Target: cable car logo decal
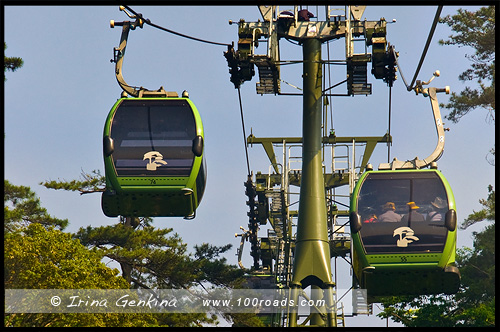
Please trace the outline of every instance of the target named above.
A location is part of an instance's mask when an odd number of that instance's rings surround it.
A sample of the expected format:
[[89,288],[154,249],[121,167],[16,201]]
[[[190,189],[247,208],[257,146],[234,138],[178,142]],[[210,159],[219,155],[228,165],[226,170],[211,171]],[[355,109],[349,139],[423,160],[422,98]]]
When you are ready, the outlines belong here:
[[160,166],[165,165],[168,163],[167,162],[163,160],[163,158],[162,154],[156,151],[151,151],[144,154],[143,160],[149,159],[149,161],[147,165],[146,164],[146,169],[150,171],[154,171]]
[[408,244],[419,240],[419,238],[415,236],[414,237],[414,232],[411,228],[407,227],[400,227],[396,229],[395,228],[393,235],[393,237],[397,235],[399,235],[399,239],[397,241],[397,247],[408,247]]

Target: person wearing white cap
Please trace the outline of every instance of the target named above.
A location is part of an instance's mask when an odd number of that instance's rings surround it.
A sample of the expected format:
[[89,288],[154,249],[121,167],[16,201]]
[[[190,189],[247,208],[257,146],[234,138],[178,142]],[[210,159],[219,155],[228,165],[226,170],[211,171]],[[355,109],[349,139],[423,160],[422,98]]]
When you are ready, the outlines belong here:
[[446,201],[441,198],[442,197],[436,197],[434,201],[430,203],[432,208],[432,210],[428,213],[427,217],[427,221],[436,222],[443,221],[444,219],[444,210],[447,206]]

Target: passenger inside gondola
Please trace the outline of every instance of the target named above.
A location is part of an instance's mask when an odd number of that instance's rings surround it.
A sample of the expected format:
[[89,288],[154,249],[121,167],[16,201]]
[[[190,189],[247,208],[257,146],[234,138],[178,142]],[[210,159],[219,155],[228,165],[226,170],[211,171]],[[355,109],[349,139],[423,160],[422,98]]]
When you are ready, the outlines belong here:
[[447,206],[445,201],[440,197],[436,197],[434,201],[430,203],[431,208],[430,212],[427,215],[427,221],[432,222],[440,222],[444,220],[444,214],[445,216]]
[[401,215],[395,212],[396,208],[394,203],[392,202],[388,202],[384,204],[382,208],[384,212],[378,216],[378,221],[383,222],[400,222],[402,217]]
[[[435,252],[441,250],[446,239],[447,230],[445,226],[444,215],[448,209],[448,203],[445,189],[439,177],[432,173],[409,173],[402,172],[389,174],[385,173],[373,174],[366,178],[358,194],[357,211],[361,219],[362,226],[359,232],[366,252]],[[410,228],[419,240],[415,240],[406,247],[398,247],[394,234],[395,230],[402,227]],[[438,213],[437,207],[441,207]]]
[[408,202],[407,204],[409,209],[408,213],[403,216],[401,220],[402,222],[408,224],[409,226],[411,222],[421,222],[425,221],[425,217],[420,213],[417,210],[421,208],[414,203],[416,202]]

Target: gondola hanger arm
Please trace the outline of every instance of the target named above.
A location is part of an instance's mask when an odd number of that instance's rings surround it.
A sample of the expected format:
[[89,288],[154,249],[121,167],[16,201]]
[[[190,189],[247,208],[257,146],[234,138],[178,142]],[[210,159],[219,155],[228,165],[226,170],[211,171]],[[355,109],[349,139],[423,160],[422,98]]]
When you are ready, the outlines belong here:
[[396,158],[390,163],[383,163],[379,165],[378,170],[419,169],[429,167],[427,166],[435,167],[435,163],[441,156],[444,150],[445,138],[445,130],[440,111],[437,97],[437,93],[445,92],[447,94],[451,93],[449,85],[444,88],[438,88],[432,87],[426,88],[422,87],[429,84],[434,78],[439,76],[440,72],[436,70],[430,80],[426,82],[416,81],[416,86],[412,89],[415,91],[416,95],[421,94],[425,97],[429,97],[433,114],[437,135],[437,145],[433,152],[427,157],[423,159],[416,157],[412,160],[403,161]]
[[134,30],[138,27],[142,29],[145,22],[141,14],[132,15],[126,11],[124,6],[120,6],[120,10],[125,12],[129,17],[135,19],[135,21],[131,21],[115,22],[114,20],[110,20],[110,27],[113,28],[116,26],[122,26],[122,32],[119,46],[114,48],[113,60],[110,61],[115,63],[115,75],[118,83],[123,90],[129,95],[135,97],[144,97],[148,96],[153,97],[161,96],[168,97],[178,97],[177,92],[167,92],[161,87],[156,91],[150,91],[142,87],[138,87],[127,84],[123,76],[123,64],[128,37],[130,30]]
[[119,85],[125,92],[132,96],[137,97],[139,93],[137,89],[131,86],[126,83],[123,77],[122,70],[124,57],[127,44],[128,36],[132,24],[130,21],[116,22],[112,19],[110,22],[110,27],[113,28],[116,26],[122,26],[122,32],[119,46],[114,48],[113,59],[110,61],[115,63],[115,75]]

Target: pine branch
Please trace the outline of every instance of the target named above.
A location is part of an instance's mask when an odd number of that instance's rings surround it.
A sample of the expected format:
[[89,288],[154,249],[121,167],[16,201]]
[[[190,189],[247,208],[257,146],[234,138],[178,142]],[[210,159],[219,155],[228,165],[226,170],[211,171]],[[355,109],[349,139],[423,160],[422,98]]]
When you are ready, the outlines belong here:
[[100,171],[94,169],[91,173],[87,173],[82,170],[81,175],[81,180],[73,180],[69,181],[63,180],[56,180],[58,181],[51,180],[39,183],[42,185],[46,187],[46,188],[58,190],[76,191],[80,192],[80,195],[92,193],[105,191],[105,177],[100,174]]

